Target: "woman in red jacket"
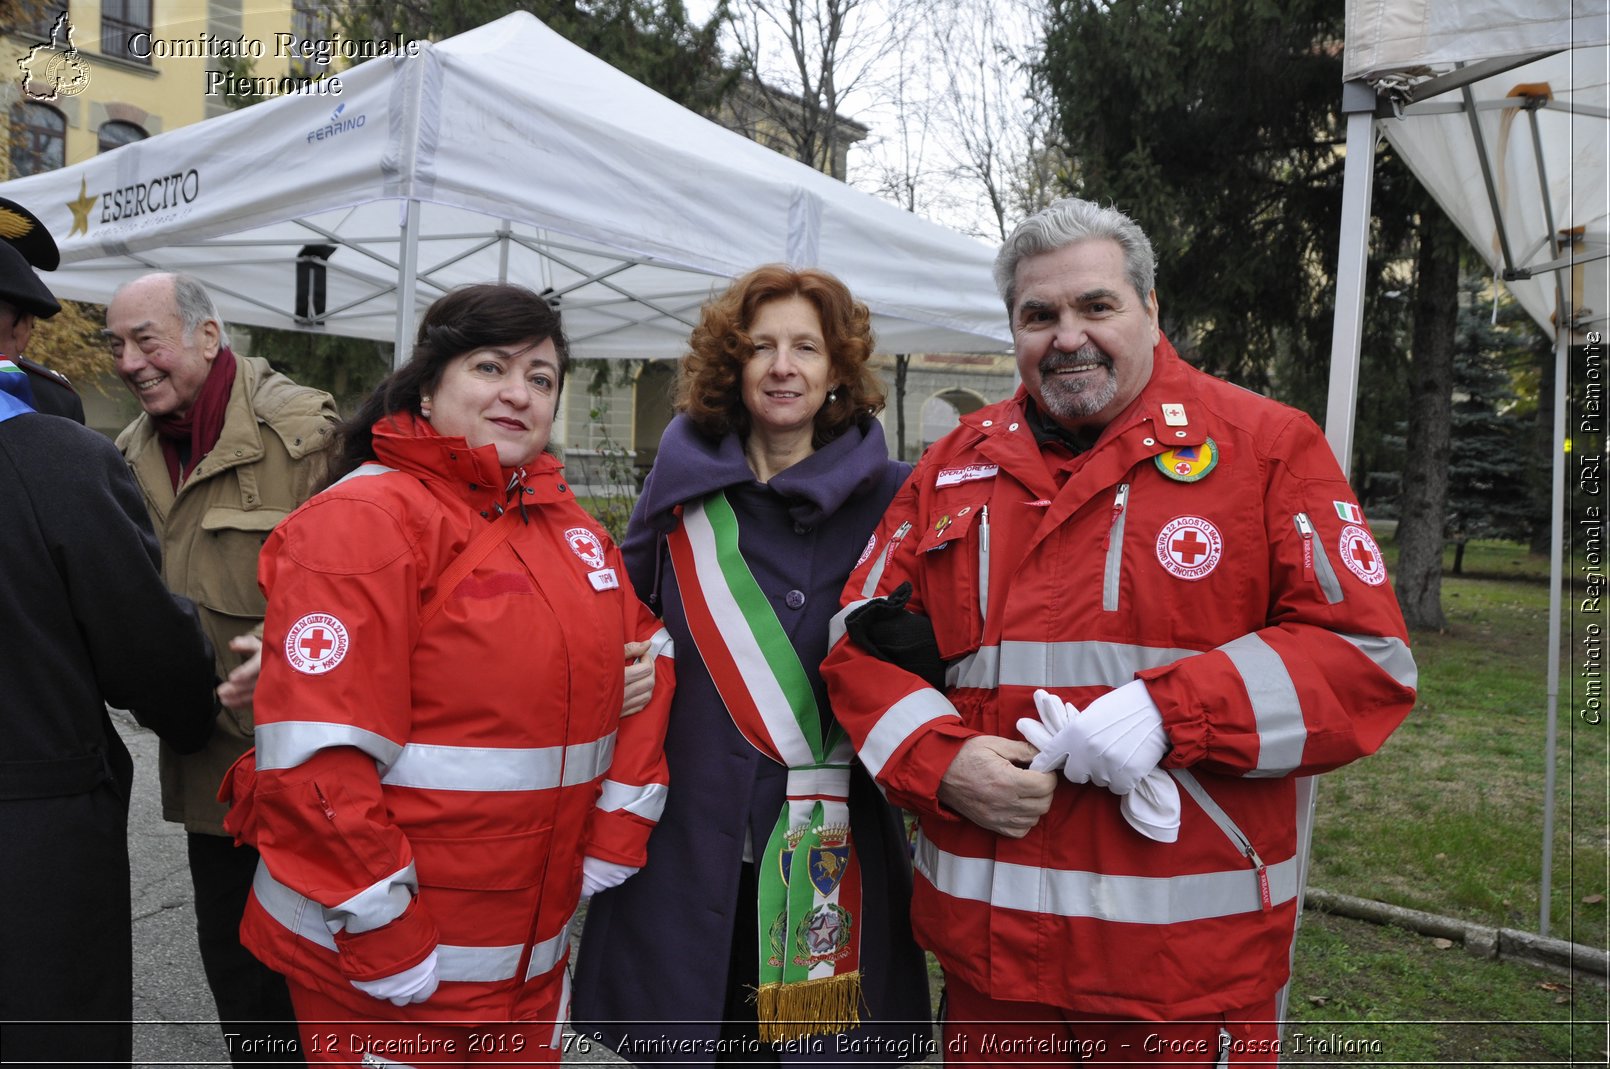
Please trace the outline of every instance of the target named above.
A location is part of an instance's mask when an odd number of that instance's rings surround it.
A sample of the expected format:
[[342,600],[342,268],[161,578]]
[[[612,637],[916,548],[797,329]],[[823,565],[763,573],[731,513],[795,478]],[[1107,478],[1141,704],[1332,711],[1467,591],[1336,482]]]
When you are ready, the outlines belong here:
[[[257,691],[256,766],[239,770],[224,787],[236,802],[229,825],[264,856],[241,929],[246,946],[289,979],[308,1062],[333,1064],[555,1062],[567,995],[568,930],[582,890],[622,880],[639,866],[666,792],[662,744],[671,683],[664,633],[631,593],[615,546],[575,501],[556,458],[545,452],[569,356],[557,314],[542,297],[517,286],[484,285],[453,291],[426,311],[411,361],[384,381],[342,431],[329,487],[291,515],[266,541],[259,570],[268,599],[262,675]],[[622,643],[656,637],[658,686],[648,709],[623,719]]]

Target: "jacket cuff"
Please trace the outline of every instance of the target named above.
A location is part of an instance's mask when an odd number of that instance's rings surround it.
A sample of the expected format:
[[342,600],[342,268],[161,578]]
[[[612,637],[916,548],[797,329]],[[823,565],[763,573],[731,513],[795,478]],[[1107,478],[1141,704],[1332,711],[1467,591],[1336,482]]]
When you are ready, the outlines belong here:
[[642,868],[647,862],[647,843],[656,823],[624,810],[607,811],[595,809],[591,815],[585,849],[586,855],[628,866]]
[[[1137,678],[1145,682],[1148,692],[1161,715],[1170,746],[1159,765],[1164,768],[1188,768],[1203,760],[1207,754],[1209,729],[1206,705],[1193,699],[1193,689],[1181,670],[1182,663],[1137,672]],[[1214,656],[1211,652],[1202,657]]]
[[347,979],[368,981],[390,976],[417,965],[439,944],[440,936],[433,919],[421,905],[417,894],[404,913],[394,921],[379,928],[356,934],[340,931],[335,933],[340,971]]
[[944,776],[966,742],[983,734],[957,720],[948,718],[933,723],[920,733],[903,752],[896,755],[890,763],[898,768],[897,783],[893,777],[885,784],[887,800],[895,806],[913,810],[925,816],[953,822],[962,818],[938,802],[938,792]]

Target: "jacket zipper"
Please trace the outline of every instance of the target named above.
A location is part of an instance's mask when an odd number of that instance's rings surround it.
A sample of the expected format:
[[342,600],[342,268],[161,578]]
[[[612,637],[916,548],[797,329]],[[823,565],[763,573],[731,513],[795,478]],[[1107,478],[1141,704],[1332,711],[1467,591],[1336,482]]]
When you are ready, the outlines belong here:
[[1103,549],[1106,554],[1103,587],[1103,611],[1117,611],[1119,604],[1119,585],[1121,576],[1123,532],[1130,484],[1125,483],[1118,486],[1111,510],[1109,525],[1103,544]]
[[987,505],[982,505],[980,511],[978,526],[978,573],[979,607],[982,621],[987,623],[989,588],[990,530]]
[[336,819],[336,813],[319,785],[315,782],[313,786],[323,813],[327,821],[333,824]]
[[1169,771],[1249,862],[1256,880],[1261,911],[1273,909],[1272,896],[1266,865],[1248,837],[1208,793],[1192,773],[1184,769],[1170,769]]
[[1344,595],[1333,568],[1308,514],[1300,512],[1293,516],[1296,528],[1303,539],[1303,576],[1305,581],[1312,582],[1317,580],[1328,604],[1336,604],[1343,600]]

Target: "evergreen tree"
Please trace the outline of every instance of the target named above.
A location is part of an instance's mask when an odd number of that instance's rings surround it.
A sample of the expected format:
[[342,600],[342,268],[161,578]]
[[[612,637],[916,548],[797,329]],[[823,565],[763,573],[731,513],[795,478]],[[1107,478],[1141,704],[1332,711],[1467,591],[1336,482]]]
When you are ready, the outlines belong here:
[[1540,528],[1546,531],[1548,512],[1525,488],[1535,477],[1531,439],[1533,422],[1517,388],[1517,372],[1533,363],[1540,342],[1546,349],[1546,340],[1514,302],[1504,302],[1496,324],[1480,277],[1465,278],[1455,348],[1454,383],[1448,505],[1450,534],[1457,538],[1499,538],[1528,542]]
[[1146,228],[1158,253],[1160,307],[1172,341],[1206,369],[1265,392],[1273,385],[1275,358],[1286,353],[1294,365],[1322,363],[1330,337],[1332,289],[1325,271],[1336,255],[1343,159],[1338,151],[1343,6],[1339,0],[1053,0],[1040,75],[1056,99],[1064,148],[1073,161],[1065,183],[1074,194],[1117,206]]
[[245,329],[250,338],[249,355],[268,360],[271,365],[301,384],[324,390],[332,395],[343,415],[353,412],[373,387],[391,370],[393,344],[365,339],[278,329],[251,327]]
[[[1446,520],[1443,536],[1456,544],[1454,574],[1460,571],[1463,542],[1473,538],[1497,538],[1526,542],[1548,534],[1548,470],[1535,445],[1535,414],[1538,406],[1536,365],[1540,355],[1552,356],[1548,341],[1517,303],[1500,293],[1495,307],[1490,277],[1467,270],[1462,278],[1453,353]],[[1386,466],[1370,471],[1369,484],[1380,492],[1368,510],[1372,520],[1399,518],[1402,461],[1406,424],[1400,418],[1385,436]]]
[[[1039,77],[1054,97],[1067,192],[1117,206],[1146,228],[1158,255],[1159,300],[1164,329],[1181,353],[1201,368],[1324,417],[1334,305],[1334,278],[1344,171],[1340,109],[1344,7],[1338,0],[1051,0]],[[1398,298],[1418,218],[1415,180],[1384,145],[1378,149],[1362,351],[1364,363],[1356,449],[1367,458],[1358,471],[1380,467],[1381,432],[1400,421],[1406,404],[1409,303]]]

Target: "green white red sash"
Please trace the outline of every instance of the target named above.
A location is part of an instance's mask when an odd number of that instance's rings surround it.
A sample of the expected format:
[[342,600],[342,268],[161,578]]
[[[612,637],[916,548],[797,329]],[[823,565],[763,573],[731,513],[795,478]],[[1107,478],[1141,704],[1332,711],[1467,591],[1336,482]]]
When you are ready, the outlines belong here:
[[757,863],[759,894],[760,980],[757,999],[760,1039],[771,1043],[842,1030],[860,1023],[859,935],[861,888],[858,859],[851,845],[848,803],[852,747],[839,725],[830,723],[826,734],[810,680],[772,606],[739,553],[737,518],[721,491],[683,507],[679,525],[667,539],[692,638],[737,728],[762,754],[788,768],[787,802]]

